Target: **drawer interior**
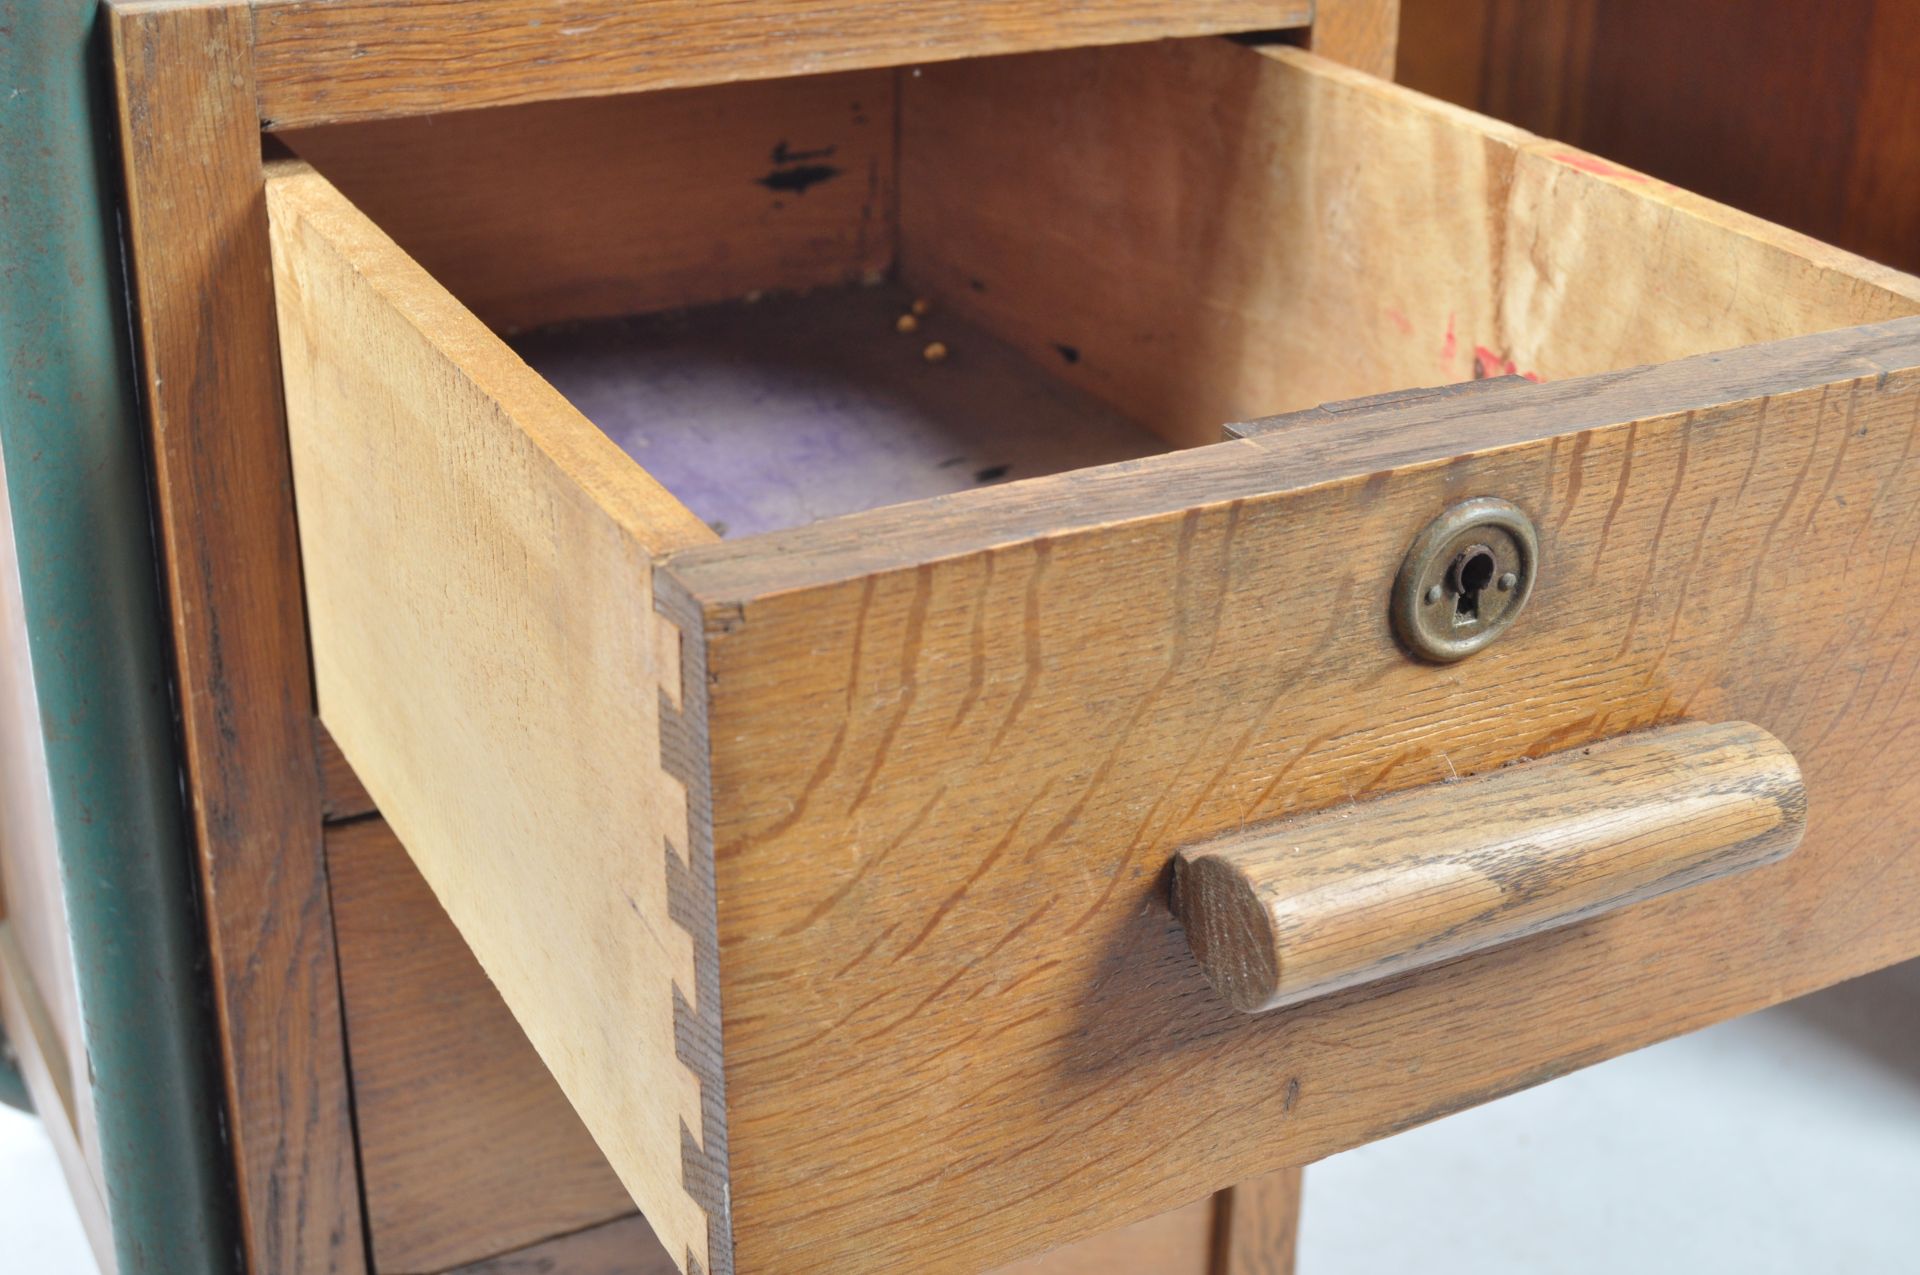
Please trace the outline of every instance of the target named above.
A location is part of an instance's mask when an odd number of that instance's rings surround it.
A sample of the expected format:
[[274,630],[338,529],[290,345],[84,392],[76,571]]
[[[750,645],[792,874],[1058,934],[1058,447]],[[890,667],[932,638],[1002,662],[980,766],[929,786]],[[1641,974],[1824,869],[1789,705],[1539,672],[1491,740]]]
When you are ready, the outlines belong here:
[[696,514],[724,536],[772,530],[871,507],[1217,441],[1225,423],[1363,395],[1498,375],[1559,379],[1896,316],[1913,306],[1854,259],[1596,159],[1287,49],[1255,49],[1213,39],[1015,56],[299,130],[284,138]]
[[952,493],[991,483],[1150,455],[1167,444],[1118,409],[1051,375],[990,331],[891,280],[709,305],[692,310],[542,328],[512,342],[523,358],[721,536],[776,530],[887,503]]

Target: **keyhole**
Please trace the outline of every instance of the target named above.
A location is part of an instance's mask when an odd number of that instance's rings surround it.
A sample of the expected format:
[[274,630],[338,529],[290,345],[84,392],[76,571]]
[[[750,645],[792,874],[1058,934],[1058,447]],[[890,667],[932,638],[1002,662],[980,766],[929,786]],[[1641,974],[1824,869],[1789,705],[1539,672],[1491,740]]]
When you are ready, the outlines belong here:
[[1539,546],[1528,515],[1510,502],[1494,497],[1477,497],[1457,503],[1436,516],[1412,541],[1393,582],[1389,610],[1396,636],[1410,657],[1442,664],[1463,659],[1484,648],[1510,626],[1526,604],[1539,571]]
[[1455,596],[1455,625],[1476,624],[1480,617],[1480,594],[1493,583],[1496,565],[1492,551],[1486,545],[1473,545],[1462,552],[1453,565],[1452,572]]

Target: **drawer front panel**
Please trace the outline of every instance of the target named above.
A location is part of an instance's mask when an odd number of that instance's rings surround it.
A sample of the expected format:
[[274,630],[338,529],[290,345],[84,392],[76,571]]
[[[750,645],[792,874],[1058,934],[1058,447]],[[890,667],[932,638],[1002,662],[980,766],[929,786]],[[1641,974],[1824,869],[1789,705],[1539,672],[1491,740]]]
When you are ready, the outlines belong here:
[[[961,1265],[992,1246],[1051,1233],[1068,1198],[1081,1224],[1109,1225],[1284,1163],[1304,1162],[1617,1053],[1920,952],[1920,865],[1909,793],[1920,757],[1908,695],[1920,658],[1908,571],[1920,542],[1920,320],[1903,321],[1611,376],[1294,420],[1236,443],[950,502],[935,521],[885,510],[786,534],[751,560],[732,545],[676,554],[669,575],[705,608],[736,1239],[743,1266],[770,1260],[776,1244],[823,1268],[930,1243]],[[1812,814],[1805,844],[1786,862],[1389,982],[1248,1019],[1208,988],[1164,902],[1168,856],[1195,839],[1685,717],[1760,722],[1800,758]],[[1453,666],[1419,664],[1400,653],[1388,628],[1387,595],[1405,547],[1438,510],[1483,493],[1516,501],[1540,529],[1542,574],[1526,614],[1489,650]]]

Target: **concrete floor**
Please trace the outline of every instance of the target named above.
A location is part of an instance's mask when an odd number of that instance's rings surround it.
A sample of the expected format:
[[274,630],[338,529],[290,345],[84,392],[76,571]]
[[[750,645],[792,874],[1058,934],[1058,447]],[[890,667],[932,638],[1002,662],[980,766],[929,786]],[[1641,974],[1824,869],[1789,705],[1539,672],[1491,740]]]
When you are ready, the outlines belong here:
[[[1299,1268],[1302,1275],[1661,1275],[1806,1275],[1920,1272],[1920,961],[1611,1062],[1316,1165],[1308,1171]],[[50,1147],[35,1121],[0,1107],[0,1271],[92,1275],[94,1268]]]
[[1872,1275],[1920,1272],[1920,961],[1615,1060],[1312,1166],[1306,1174],[1299,1269],[1303,1275],[1417,1272],[1425,1275],[1595,1275],[1736,1272],[1740,1275]]
[[93,1275],[96,1270],[79,1219],[50,1142],[37,1119],[0,1104],[0,1271],[52,1275]]

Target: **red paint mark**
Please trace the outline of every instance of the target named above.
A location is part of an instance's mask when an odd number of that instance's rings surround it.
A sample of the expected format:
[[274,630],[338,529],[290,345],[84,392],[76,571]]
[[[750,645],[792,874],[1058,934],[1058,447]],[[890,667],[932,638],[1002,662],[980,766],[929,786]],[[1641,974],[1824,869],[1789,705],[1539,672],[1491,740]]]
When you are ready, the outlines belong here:
[[1413,330],[1413,326],[1409,318],[1400,310],[1394,307],[1385,307],[1385,313],[1388,318],[1403,335],[1410,335]]
[[1476,345],[1474,349],[1473,370],[1473,379],[1478,380],[1508,375],[1518,375],[1537,383],[1542,379],[1535,371],[1520,372],[1512,359],[1500,355],[1485,346]]
[[1584,172],[1599,176],[1631,181],[1644,182],[1649,180],[1645,175],[1619,167],[1593,156],[1575,152],[1561,152],[1553,155],[1554,159]]
[[1443,369],[1451,372],[1457,351],[1457,342],[1455,330],[1455,315],[1450,313],[1448,319],[1441,355]]

